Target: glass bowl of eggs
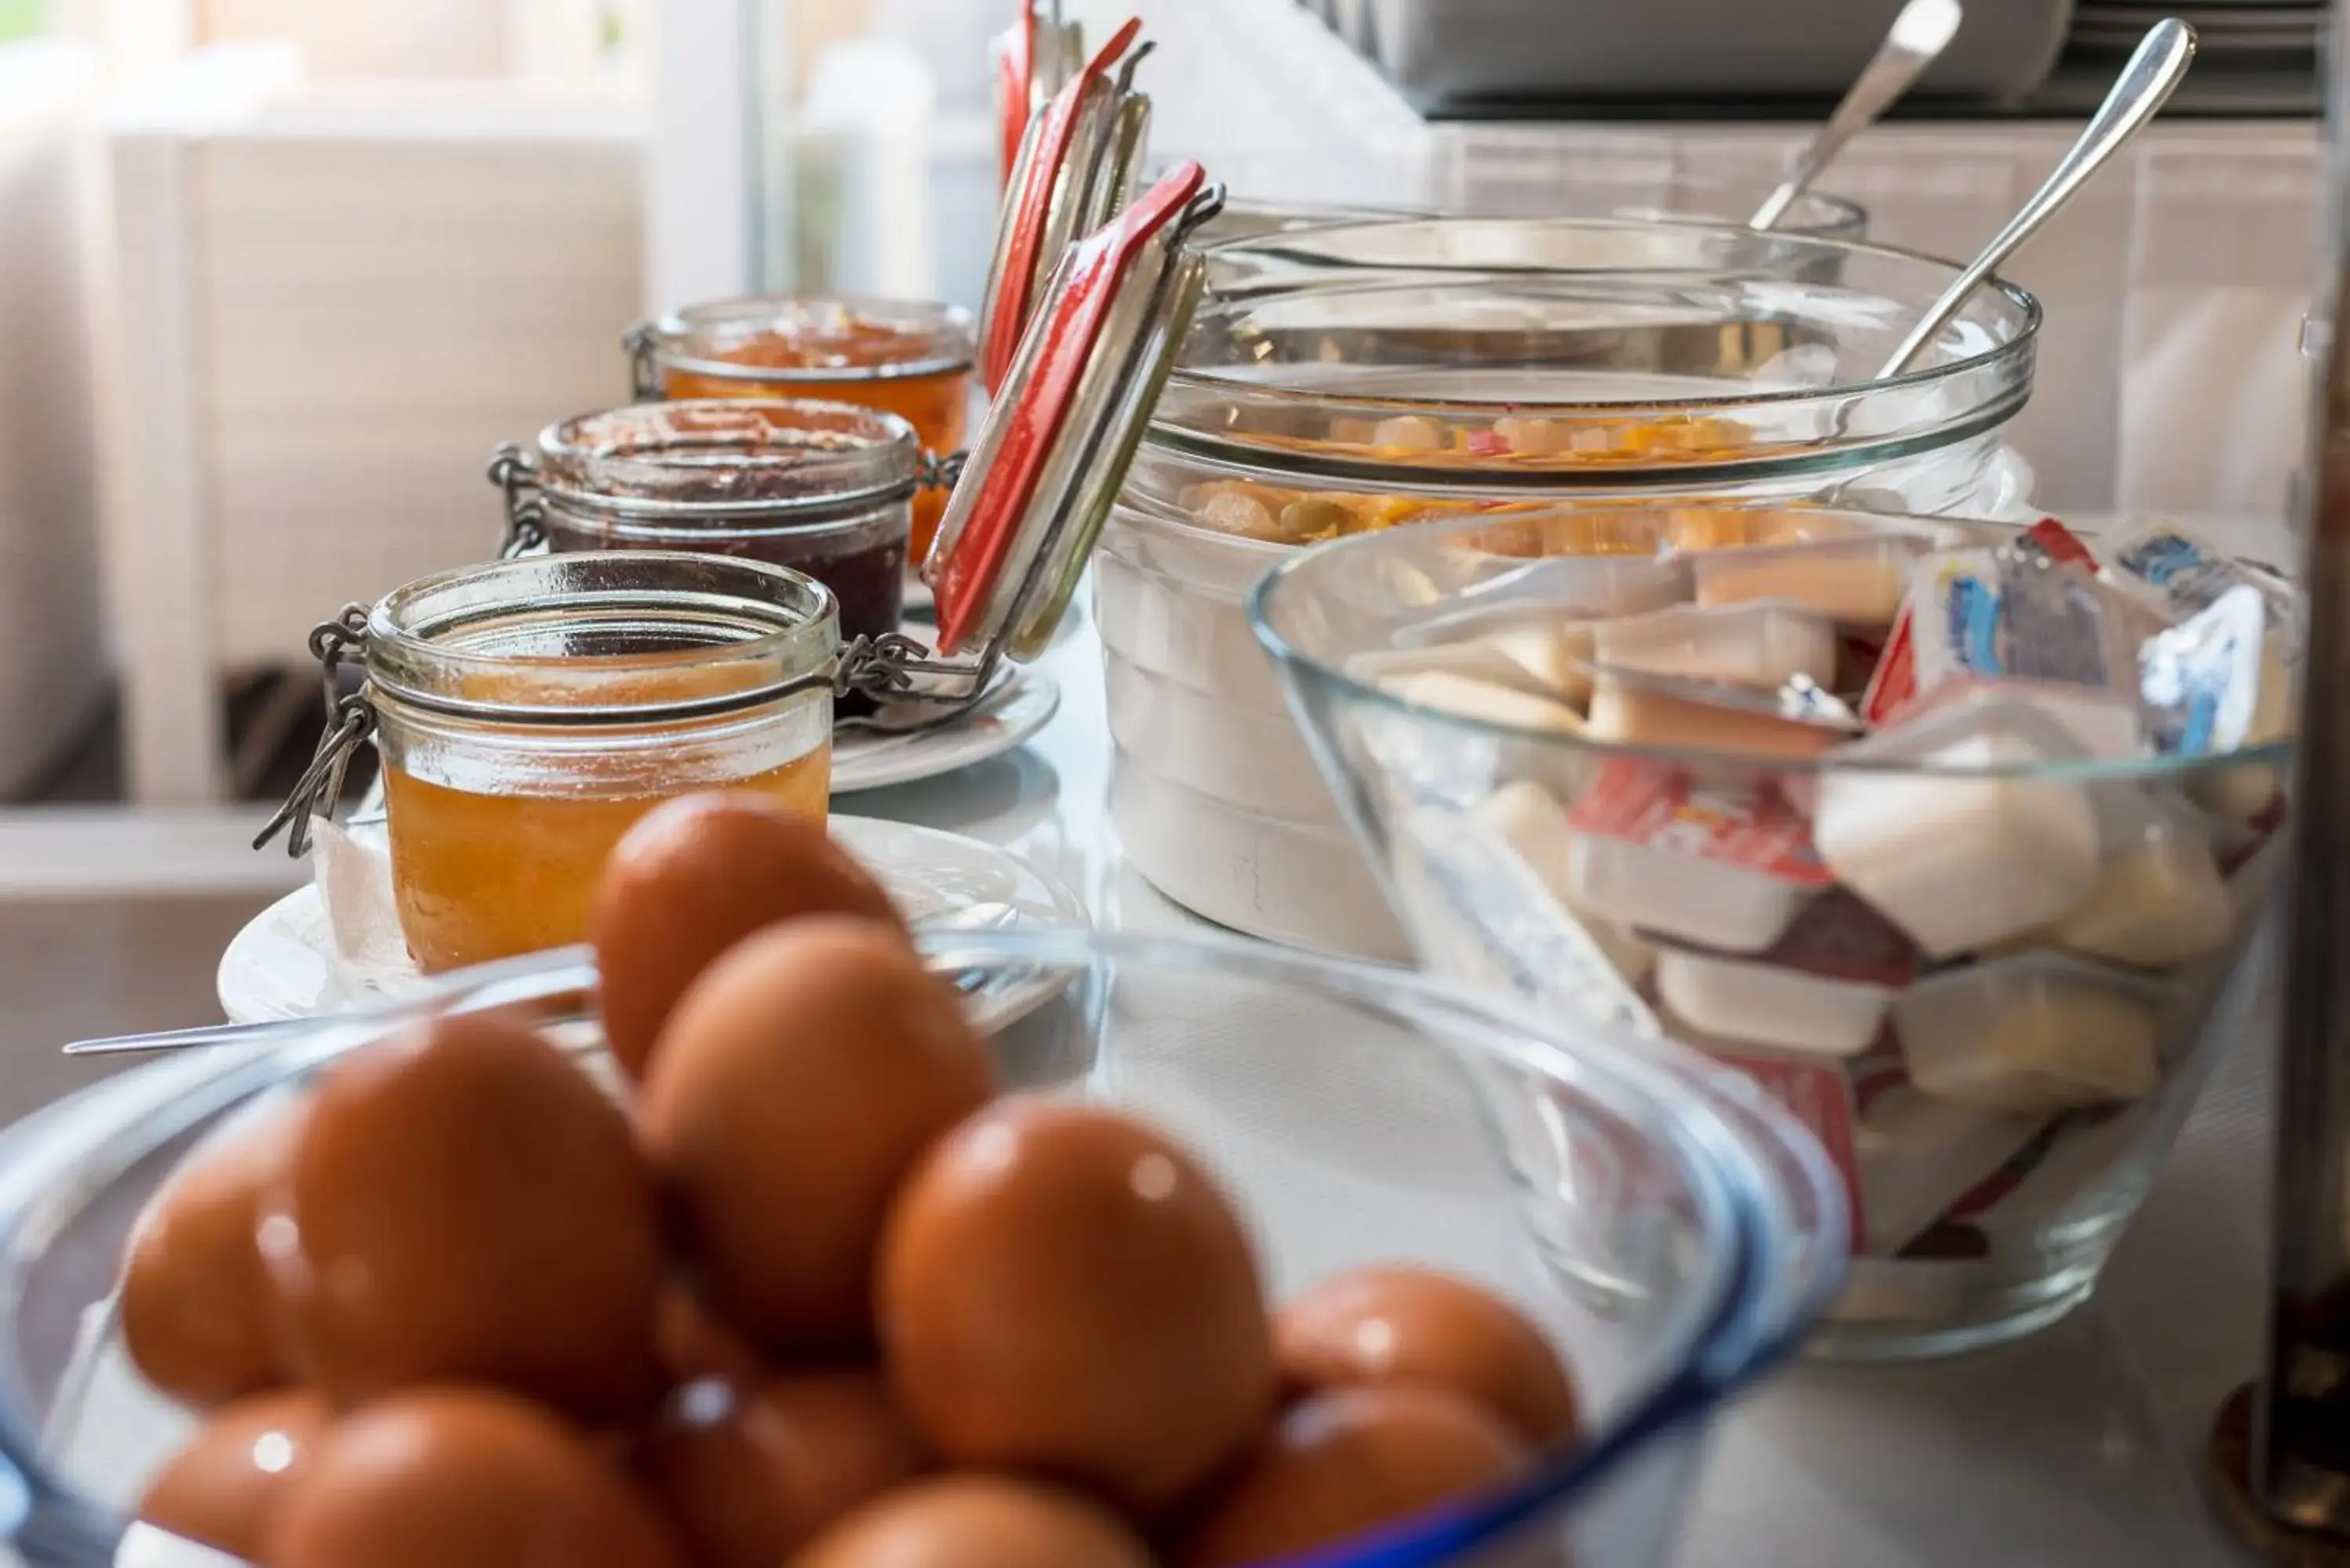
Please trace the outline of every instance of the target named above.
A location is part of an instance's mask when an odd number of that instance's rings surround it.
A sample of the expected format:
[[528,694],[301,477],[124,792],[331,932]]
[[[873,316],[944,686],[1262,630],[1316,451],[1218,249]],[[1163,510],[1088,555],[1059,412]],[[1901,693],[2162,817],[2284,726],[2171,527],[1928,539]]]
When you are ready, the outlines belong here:
[[1602,1029],[1565,1029],[1420,976],[1240,943],[1024,930],[910,935],[868,878],[815,827],[760,802],[715,795],[662,806],[615,853],[592,944],[448,975],[430,1002],[141,1066],[39,1114],[0,1142],[0,1534],[35,1568],[246,1559],[282,1568],[639,1568],[1003,1564],[1003,1568],[1203,1568],[1270,1561],[1661,1563],[1711,1412],[1800,1339],[1835,1288],[1845,1225],[1835,1174],[1788,1118],[1693,1055],[1662,1056]]
[[1424,524],[1305,552],[1260,580],[1250,607],[1299,722],[1419,953],[1433,970],[1536,1003],[1559,1020],[1593,1018],[1705,1052],[1798,1115],[1844,1173],[1854,1231],[1846,1285],[1813,1348],[1859,1360],[1951,1353],[2025,1334],[2083,1303],[2224,1047],[2247,1025],[2272,946],[2272,894],[2290,846],[2291,683],[2305,604],[2291,581],[2169,523],[2138,520],[2085,539],[2052,518],[2026,529],[1811,507],[1545,510]]

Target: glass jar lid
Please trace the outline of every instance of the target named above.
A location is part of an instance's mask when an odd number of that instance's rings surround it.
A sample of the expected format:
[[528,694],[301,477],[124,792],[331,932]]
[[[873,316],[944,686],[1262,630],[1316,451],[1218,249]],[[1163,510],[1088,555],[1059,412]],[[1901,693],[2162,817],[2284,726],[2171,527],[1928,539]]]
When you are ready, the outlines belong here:
[[411,582],[380,599],[364,618],[365,664],[369,684],[385,698],[450,716],[494,723],[628,724],[666,722],[746,710],[832,681],[829,663],[838,646],[837,606],[830,590],[804,574],[757,561],[669,551],[619,551],[556,555],[462,567]]
[[1061,618],[1191,318],[1204,269],[1185,240],[1220,210],[1223,194],[1194,162],[1173,169],[1118,217],[1073,248],[1062,261],[1014,358],[951,499],[923,574],[935,591],[941,653],[974,645],[1027,659],[1041,651]]
[[[829,590],[804,574],[757,561],[673,551],[631,550],[536,556],[470,566],[421,578],[314,628],[309,644],[321,667],[328,726],[308,765],[254,842],[257,849],[286,829],[292,856],[307,852],[311,818],[333,811],[352,753],[376,732],[383,706],[411,709],[457,722],[495,726],[659,727],[743,714],[806,692],[834,689],[844,680],[837,604]],[[366,678],[357,691],[343,692],[338,674],[345,662],[360,662]]]
[[923,456],[916,431],[897,415],[817,400],[745,398],[635,404],[556,421],[539,433],[534,483],[538,491],[568,505],[652,516],[686,511],[701,516],[816,510],[872,504],[911,494],[922,476]]
[[1023,336],[1060,260],[1071,244],[1099,229],[1131,201],[1147,137],[1149,100],[1133,90],[1134,72],[1150,46],[1136,47],[1140,23],[1131,19],[1029,119],[1004,193],[982,312],[980,359],[983,384],[993,394],[1002,389]]
[[1016,162],[1028,123],[1082,67],[1084,57],[1082,24],[1064,18],[1060,0],[1022,0],[1018,19],[996,41],[994,55],[1000,180],[1008,184]]
[[702,303],[633,327],[622,340],[632,360],[635,396],[640,399],[659,397],[667,373],[763,386],[833,385],[846,381],[908,379],[951,374],[970,369],[973,355],[969,313],[947,304],[853,295],[767,294]]

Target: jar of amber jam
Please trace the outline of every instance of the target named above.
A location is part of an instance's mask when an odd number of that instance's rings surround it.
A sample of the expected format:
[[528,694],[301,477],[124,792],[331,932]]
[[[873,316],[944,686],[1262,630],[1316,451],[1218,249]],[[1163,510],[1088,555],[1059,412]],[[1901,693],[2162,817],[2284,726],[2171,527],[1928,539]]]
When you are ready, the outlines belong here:
[[400,922],[413,957],[428,971],[580,941],[600,866],[627,827],[665,798],[713,788],[758,791],[819,819],[827,807],[837,614],[832,594],[808,576],[762,563],[677,552],[554,555],[465,567],[411,583],[375,604],[364,618],[365,683],[356,701],[381,754],[392,874]]
[[[962,449],[972,389],[973,348],[968,314],[948,305],[849,296],[781,296],[770,294],[698,305],[632,328],[624,342],[632,358],[632,390],[638,399],[794,398],[843,402],[895,414],[910,423],[927,451],[941,460]],[[915,497],[910,556],[917,565],[925,557],[945,504],[947,488],[931,485]]]
[[532,456],[504,448],[491,469],[509,495],[509,554],[542,545],[551,552],[626,549],[686,550],[754,559],[805,573],[833,591],[843,639],[884,637],[900,628],[912,504],[922,472],[921,450],[913,428],[897,416],[836,403],[741,398],[639,404],[559,421],[540,432]]

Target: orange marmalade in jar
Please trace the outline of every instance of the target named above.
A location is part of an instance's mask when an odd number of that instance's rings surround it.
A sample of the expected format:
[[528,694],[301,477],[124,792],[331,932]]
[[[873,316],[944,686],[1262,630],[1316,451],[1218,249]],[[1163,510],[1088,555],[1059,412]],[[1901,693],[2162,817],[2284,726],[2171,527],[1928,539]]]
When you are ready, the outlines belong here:
[[430,576],[387,596],[368,616],[364,692],[383,767],[392,875],[400,923],[413,957],[429,972],[583,940],[594,888],[608,851],[637,818],[668,797],[716,788],[761,791],[817,818],[827,812],[837,618],[831,593],[802,574],[761,563],[663,551],[520,558]]
[[[926,452],[936,461],[960,451],[964,439],[972,386],[973,349],[967,314],[942,304],[847,296],[754,296],[695,306],[633,328],[625,341],[633,357],[636,396],[673,400],[766,396],[838,401],[894,414],[912,424]],[[932,485],[915,496],[909,562],[924,559],[944,509],[947,488]]]

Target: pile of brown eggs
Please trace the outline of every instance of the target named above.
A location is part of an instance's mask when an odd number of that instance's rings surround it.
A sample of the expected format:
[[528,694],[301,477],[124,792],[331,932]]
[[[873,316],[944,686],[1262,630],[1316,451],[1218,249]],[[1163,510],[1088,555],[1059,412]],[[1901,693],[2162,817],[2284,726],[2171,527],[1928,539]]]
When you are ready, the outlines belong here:
[[1548,1341],[1512,1307],[1467,1282],[1405,1267],[1336,1275],[1269,1315],[1243,1222],[1198,1161],[1130,1116],[1065,1100],[994,1094],[989,1057],[949,985],[926,971],[884,893],[821,829],[756,799],[719,795],[676,801],[644,818],[607,867],[595,924],[607,1039],[632,1089],[622,1104],[530,1028],[494,1014],[441,1019],[336,1061],[297,1102],[200,1149],[135,1230],[120,1300],[128,1352],[155,1386],[206,1413],[202,1429],[151,1485],[148,1521],[274,1568],[1217,1568],[1306,1551],[1509,1480],[1576,1432],[1576,1397]]

